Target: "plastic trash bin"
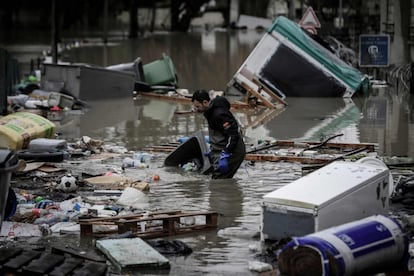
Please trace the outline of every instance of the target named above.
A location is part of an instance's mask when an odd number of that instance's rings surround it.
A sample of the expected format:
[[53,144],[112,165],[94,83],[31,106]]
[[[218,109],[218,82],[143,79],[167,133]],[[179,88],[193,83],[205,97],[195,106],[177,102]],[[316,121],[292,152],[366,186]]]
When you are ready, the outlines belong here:
[[134,62],[129,63],[125,63],[113,65],[105,67],[106,69],[119,71],[130,72],[134,73],[135,75],[135,80],[144,82],[145,80],[143,69],[143,65],[140,57],[137,57]]
[[171,59],[164,52],[162,59],[156,60],[143,66],[145,81],[147,83],[150,85],[160,85],[164,84],[177,85],[177,80],[176,73],[174,65]]
[[[10,181],[12,173],[18,166],[18,159],[14,152],[10,150],[6,149],[0,149],[0,207],[1,211],[0,216],[0,230],[4,218],[11,216],[10,212],[16,211],[14,207],[9,205],[14,205],[16,202],[12,200],[13,198],[13,194],[9,195],[9,190],[14,193],[10,188]],[[9,214],[6,214],[6,209],[7,209]]]

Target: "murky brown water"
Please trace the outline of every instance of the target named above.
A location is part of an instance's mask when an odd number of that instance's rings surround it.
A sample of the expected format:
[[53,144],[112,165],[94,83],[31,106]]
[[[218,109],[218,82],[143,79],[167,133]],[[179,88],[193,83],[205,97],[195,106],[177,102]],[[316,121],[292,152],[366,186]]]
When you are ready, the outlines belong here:
[[[165,168],[161,165],[166,154],[155,153],[156,157],[149,169],[130,171],[134,176],[149,179],[155,173],[160,175],[161,181],[151,183],[151,190],[148,195],[151,210],[167,210],[174,209],[198,211],[211,210],[220,212],[219,229],[187,236],[174,237],[187,243],[195,252],[186,257],[169,257],[172,263],[170,271],[157,271],[152,274],[187,275],[257,275],[248,270],[248,262],[253,260],[262,248],[258,235],[260,228],[261,199],[263,195],[301,176],[300,165],[285,163],[257,163],[253,166],[244,162],[233,180],[211,180],[207,177]],[[237,111],[236,115],[244,129],[247,143],[255,143],[263,139],[283,139],[318,140],[340,133],[344,134],[333,141],[342,142],[361,142],[378,143],[380,155],[414,156],[413,129],[413,98],[389,88],[376,88],[370,96],[347,100],[341,99],[287,98],[289,105],[283,112],[267,112],[263,114]],[[146,63],[159,58],[166,52],[173,60],[177,70],[180,87],[192,90],[200,88],[223,90],[231,77],[261,37],[261,33],[251,32],[230,33],[219,31],[200,34],[160,34],[132,41],[127,40],[107,45],[92,45],[63,52],[65,60],[106,66],[133,61],[138,56]],[[149,145],[158,145],[164,142],[176,141],[180,137],[190,135],[200,129],[206,131],[207,126],[202,116],[194,114],[176,115],[176,110],[188,110],[191,106],[141,98],[135,101],[131,98],[104,100],[100,98],[97,90],[97,101],[89,101],[90,109],[83,114],[67,114],[63,120],[57,124],[57,128],[62,134],[61,138],[76,139],[85,135],[137,151]]]

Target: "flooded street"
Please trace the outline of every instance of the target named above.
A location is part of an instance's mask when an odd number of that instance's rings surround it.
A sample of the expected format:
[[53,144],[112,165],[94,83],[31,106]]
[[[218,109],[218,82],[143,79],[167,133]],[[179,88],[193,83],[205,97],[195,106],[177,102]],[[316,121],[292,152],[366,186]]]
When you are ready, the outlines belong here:
[[[269,111],[265,113],[240,112],[236,114],[245,131],[246,140],[253,143],[260,139],[279,139],[320,140],[338,133],[344,134],[334,141],[353,143],[357,142],[378,143],[379,155],[414,157],[414,144],[410,134],[413,130],[413,97],[392,87],[376,86],[370,94],[365,96],[355,95],[352,99],[332,98],[287,98],[289,105],[284,111]],[[236,32],[216,31],[212,32],[181,34],[158,34],[134,40],[122,40],[105,45],[97,43],[88,44],[84,47],[75,48],[62,52],[62,59],[69,62],[84,63],[106,66],[134,61],[139,56],[144,64],[161,58],[164,52],[173,60],[178,76],[178,86],[192,91],[202,88],[223,91],[231,78],[264,33],[253,31],[242,31]],[[182,136],[186,136],[201,128],[207,129],[202,117],[193,114],[175,115],[175,111],[188,111],[191,107],[187,105],[171,103],[143,98],[133,101],[132,97],[106,101],[99,98],[99,91],[95,91],[97,101],[89,101],[91,109],[81,116],[70,116],[69,120],[73,120],[75,124],[61,123],[70,125],[68,132],[63,125],[62,131],[76,138],[82,135],[100,136],[107,141],[115,141],[124,145],[129,149],[136,150],[148,145],[167,141],[173,141]]]
[[[260,239],[261,208],[262,196],[300,177],[302,165],[282,162],[244,162],[232,180],[212,180],[208,177],[179,169],[162,167],[166,153],[154,153],[155,158],[148,169],[130,168],[126,173],[150,182],[148,210],[216,211],[220,214],[218,219],[219,229],[189,235],[169,237],[185,242],[194,250],[190,256],[167,256],[171,263],[171,270],[155,271],[143,274],[138,269],[128,275],[258,275],[248,269],[248,261],[254,261],[263,248]],[[392,88],[379,86],[375,88],[369,96],[358,96],[352,99],[332,98],[286,98],[289,105],[285,110],[234,111],[244,131],[246,143],[255,145],[261,140],[297,140],[320,141],[336,134],[343,134],[331,142],[358,143],[378,143],[378,154],[386,156],[401,156],[414,157],[414,120],[412,96]],[[115,41],[108,44],[92,43],[62,52],[63,61],[92,64],[103,66],[132,62],[139,56],[144,64],[160,58],[164,52],[173,60],[178,76],[179,88],[195,89],[224,90],[227,83],[261,37],[262,33],[242,31],[236,32],[217,31],[206,33],[178,34],[158,34],[140,39]],[[202,115],[192,113],[176,114],[176,111],[188,111],[192,107],[187,104],[175,103],[138,97],[135,101],[132,97],[113,99],[101,99],[96,90],[96,100],[88,101],[89,109],[82,111],[67,112],[62,121],[56,123],[61,138],[71,141],[85,135],[112,145],[122,146],[132,151],[140,151],[148,146],[177,141],[179,137],[188,136],[201,129],[207,135],[207,124]],[[83,247],[91,241],[84,241],[77,236],[70,240]],[[160,176],[160,182],[150,181],[154,173]],[[120,162],[108,160],[114,166],[121,166]],[[49,242],[54,243],[54,238],[50,237]],[[55,242],[62,242],[61,236]]]

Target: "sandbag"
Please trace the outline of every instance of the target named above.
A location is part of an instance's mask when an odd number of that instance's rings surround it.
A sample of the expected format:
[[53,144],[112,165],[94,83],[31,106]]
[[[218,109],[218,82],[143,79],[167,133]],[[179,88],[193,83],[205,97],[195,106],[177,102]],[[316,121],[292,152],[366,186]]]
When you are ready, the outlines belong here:
[[27,112],[17,112],[0,118],[0,148],[19,149],[26,149],[28,146],[30,141],[36,138],[51,138],[54,136],[55,124],[43,117],[39,115],[33,113]]

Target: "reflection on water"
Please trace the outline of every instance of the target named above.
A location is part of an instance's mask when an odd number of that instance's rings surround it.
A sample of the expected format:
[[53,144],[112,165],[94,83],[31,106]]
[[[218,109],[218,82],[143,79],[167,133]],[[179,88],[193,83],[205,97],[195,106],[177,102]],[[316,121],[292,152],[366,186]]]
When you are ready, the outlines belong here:
[[[340,98],[286,98],[289,106],[282,111],[273,118],[255,127],[246,127],[246,134],[251,140],[266,139],[281,139],[279,140],[289,139],[315,141],[323,140],[327,137],[342,132],[346,133],[346,136],[336,141],[343,141],[345,138],[347,142],[358,142],[358,136],[354,130],[349,129],[350,125],[355,125],[361,117],[358,109],[355,105],[352,100]],[[248,119],[248,115],[243,116]]]
[[414,157],[413,130],[413,95],[399,92],[395,89],[387,86],[379,86],[373,90],[371,94],[365,98],[358,98],[354,100],[363,112],[363,117],[359,124],[361,141],[372,142],[378,143],[380,153],[389,156],[405,156]]

